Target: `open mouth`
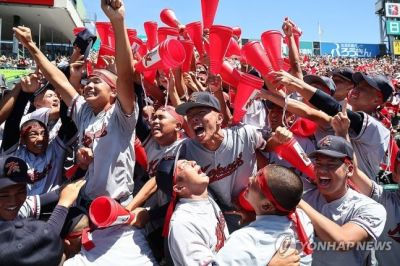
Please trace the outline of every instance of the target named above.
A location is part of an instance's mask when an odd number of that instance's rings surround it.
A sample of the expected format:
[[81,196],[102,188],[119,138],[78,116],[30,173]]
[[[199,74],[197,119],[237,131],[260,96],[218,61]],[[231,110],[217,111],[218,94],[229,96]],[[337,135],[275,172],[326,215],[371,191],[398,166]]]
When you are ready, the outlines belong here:
[[85,98],[91,97],[95,97],[96,95],[96,93],[94,91],[90,90],[91,91],[87,91],[85,94]]
[[199,137],[205,133],[205,130],[203,126],[199,125],[197,126],[196,126],[193,128],[195,135]]
[[321,187],[325,187],[329,186],[330,182],[331,184],[331,179],[327,177],[319,177],[319,186]]
[[16,211],[18,206],[12,206],[5,209],[8,211]]

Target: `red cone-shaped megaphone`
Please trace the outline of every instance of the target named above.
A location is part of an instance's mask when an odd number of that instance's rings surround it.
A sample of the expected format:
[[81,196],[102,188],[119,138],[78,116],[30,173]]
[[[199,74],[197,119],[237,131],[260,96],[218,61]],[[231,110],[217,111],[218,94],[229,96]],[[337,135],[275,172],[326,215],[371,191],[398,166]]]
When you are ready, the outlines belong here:
[[253,41],[251,41],[247,43],[242,47],[242,54],[246,59],[247,63],[251,65],[258,70],[263,77],[269,75],[273,70],[271,63],[269,59],[266,55],[264,50],[259,42]]
[[283,37],[280,31],[272,30],[271,31],[267,31],[262,34],[261,39],[263,45],[265,50],[274,70],[277,71],[282,70],[283,62],[282,47],[282,43]]
[[99,49],[97,62],[95,67],[98,68],[106,68],[107,66],[106,62],[103,60],[102,56],[115,56],[115,49],[105,45],[101,44]]
[[177,19],[175,14],[173,10],[169,9],[163,9],[160,14],[160,17],[161,21],[170,27],[176,28],[180,28],[179,27],[181,24]]
[[262,79],[256,77],[250,74],[245,73],[241,73],[241,75],[237,89],[234,105],[233,123],[237,124],[241,121],[242,117],[246,114],[248,105],[251,101],[257,95],[264,83]]
[[193,41],[189,40],[181,40],[181,42],[183,45],[185,49],[186,58],[182,65],[182,72],[189,72],[191,68],[192,59],[193,55],[194,44]]
[[154,49],[144,56],[142,60],[135,65],[135,70],[139,72],[149,71],[155,69],[168,69],[175,68],[181,65],[184,61],[186,57],[184,48],[180,41],[172,39],[168,39],[156,46]]
[[282,158],[288,162],[294,167],[309,177],[313,182],[315,179],[314,166],[309,158],[295,138],[292,139],[285,143],[275,147],[274,151],[278,154],[278,156]]
[[221,67],[221,69],[220,74],[223,81],[229,85],[235,88],[237,88],[240,78],[240,73],[238,73],[239,71],[231,66],[228,62],[224,61]]
[[158,35],[157,31],[158,27],[157,22],[151,21],[146,21],[148,22],[144,22],[144,28],[146,33],[147,39],[147,48],[149,51],[156,47],[158,43]]
[[136,37],[137,35],[137,33],[136,29],[128,29],[126,30],[127,32],[128,37]]
[[227,51],[225,55],[225,57],[230,57],[235,56],[240,57],[241,55],[241,50],[237,41],[232,37],[229,43]]
[[304,137],[308,137],[313,136],[317,129],[317,124],[314,122],[310,120],[305,118],[300,117],[298,118],[297,118],[295,122],[290,126],[290,130],[293,134]]
[[202,13],[203,21],[203,25],[205,29],[210,29],[213,24],[215,16],[218,6],[219,0],[201,0]]
[[158,28],[158,38],[159,44],[167,39],[176,39],[176,41],[179,37],[179,30],[175,28],[167,27],[162,27]]
[[118,202],[113,199],[105,196],[101,196],[93,200],[89,208],[89,215],[90,219],[97,227],[102,228],[120,224],[128,224],[134,219],[134,215],[121,206]]
[[111,49],[115,49],[115,39],[114,32],[112,26],[110,22],[96,22],[96,29],[101,41],[101,44],[113,48]]
[[241,28],[239,27],[234,27],[232,28],[233,30],[233,36],[237,38],[238,39],[240,39],[241,35]]
[[210,29],[210,38],[209,36],[210,44],[209,56],[210,58],[210,72],[215,75],[219,74],[222,63],[228,47],[228,45],[232,36],[232,29],[228,27],[224,26],[217,25],[213,25]]
[[200,55],[204,55],[203,38],[202,40],[203,32],[203,28],[201,22],[193,22],[186,25],[186,30],[190,38],[193,42],[196,49]]

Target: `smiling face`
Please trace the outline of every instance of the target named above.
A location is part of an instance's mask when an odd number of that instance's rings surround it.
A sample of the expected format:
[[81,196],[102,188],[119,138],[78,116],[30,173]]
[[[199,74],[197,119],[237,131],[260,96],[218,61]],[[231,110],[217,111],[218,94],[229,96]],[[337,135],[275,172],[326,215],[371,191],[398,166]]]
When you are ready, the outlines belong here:
[[171,114],[164,110],[158,109],[154,115],[151,122],[151,130],[152,136],[157,143],[163,146],[172,144],[178,137],[178,133],[181,128],[181,124],[177,122],[175,118]]
[[201,168],[195,161],[179,160],[178,159],[176,167],[176,183],[174,186],[175,191],[179,192],[180,197],[189,198],[194,195],[198,196],[203,195],[206,193],[209,182],[209,178],[206,174],[202,172]]
[[108,105],[113,103],[116,97],[115,91],[104,81],[100,77],[94,76],[88,77],[87,83],[83,90],[83,95],[86,101],[93,110],[97,113],[105,109]]
[[320,192],[325,198],[329,202],[340,198],[346,193],[347,189],[347,178],[352,175],[352,164],[346,164],[340,159],[318,154],[315,160],[315,166],[316,180],[317,186]]
[[9,221],[13,220],[17,217],[19,210],[25,201],[26,200],[27,192],[26,184],[17,184],[9,186],[4,188],[0,189],[0,219],[2,220]]
[[36,121],[33,121],[29,122],[25,123],[21,130],[22,133],[23,131],[22,138],[22,143],[26,146],[27,150],[31,152],[36,155],[38,155],[43,154],[46,150],[48,146],[49,138],[49,136],[47,128],[43,126],[43,125]]
[[222,114],[215,111],[211,108],[207,107],[196,107],[188,110],[187,114],[187,118],[188,124],[191,129],[194,133],[195,139],[203,145],[207,145],[208,143],[212,142],[214,137],[218,132],[220,130],[223,119]]
[[34,104],[35,108],[40,108],[44,107],[49,108],[54,108],[59,110],[60,106],[60,100],[57,94],[52,90],[49,89],[45,91],[36,96],[34,100]]
[[[275,106],[273,107],[268,109],[268,121],[271,128],[273,132],[275,131],[277,127],[282,126],[283,126],[282,123],[283,109],[277,106]],[[286,125],[292,125],[295,120],[295,116],[289,112],[287,111],[286,110],[285,117],[285,121]]]
[[348,102],[352,107],[354,111],[363,111],[367,113],[371,113],[371,112],[375,111],[376,107],[380,105],[383,101],[383,98],[380,92],[363,80],[354,87],[350,92],[348,96]]

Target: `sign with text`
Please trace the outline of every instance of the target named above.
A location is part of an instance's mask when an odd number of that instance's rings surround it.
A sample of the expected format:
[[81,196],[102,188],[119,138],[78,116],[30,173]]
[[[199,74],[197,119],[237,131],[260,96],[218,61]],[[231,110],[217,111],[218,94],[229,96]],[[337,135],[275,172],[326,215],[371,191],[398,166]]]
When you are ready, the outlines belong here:
[[0,3],[20,4],[37,5],[50,6],[54,6],[54,0],[0,0]]
[[400,55],[400,40],[394,40],[393,43],[393,49],[394,55]]
[[378,56],[380,53],[380,49],[379,44],[368,44],[346,43],[329,43],[321,42],[321,55],[330,55],[333,57],[350,57],[371,58]]
[[385,8],[385,13],[386,17],[400,17],[400,4],[396,3],[386,3]]
[[400,21],[391,21],[387,20],[386,23],[386,33],[389,35],[400,35]]

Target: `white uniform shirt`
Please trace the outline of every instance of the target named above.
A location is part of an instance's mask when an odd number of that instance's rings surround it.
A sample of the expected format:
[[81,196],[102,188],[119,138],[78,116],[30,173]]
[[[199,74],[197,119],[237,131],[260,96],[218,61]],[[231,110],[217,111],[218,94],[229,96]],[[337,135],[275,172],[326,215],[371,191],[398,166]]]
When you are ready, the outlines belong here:
[[127,198],[133,192],[133,177],[135,161],[134,143],[135,135],[135,129],[138,112],[138,105],[135,106],[135,112],[131,115],[124,114],[121,106],[118,100],[107,110],[95,115],[90,107],[85,101],[83,97],[79,97],[72,108],[72,117],[77,126],[79,133],[79,144],[93,149],[94,161],[90,164],[86,174],[85,194],[92,199],[102,195],[109,196],[115,199]]
[[400,262],[400,190],[394,191],[385,191],[382,186],[378,185],[374,182],[374,188],[372,192],[372,198],[383,205],[387,212],[387,219],[385,227],[382,234],[378,239],[378,243],[382,245],[381,248],[375,250],[375,256],[378,261],[379,265],[398,265]]
[[[322,195],[317,189],[311,190],[303,195],[303,199],[311,205],[315,209],[332,221],[341,226],[349,222],[353,223],[366,230],[369,235],[372,239],[372,241],[376,241],[382,232],[386,221],[386,212],[383,206],[375,201],[349,188],[345,195],[341,198],[328,203]],[[313,265],[322,265],[326,266],[333,265],[340,265],[353,266],[365,265],[367,258],[371,250],[361,248],[357,249],[355,248],[348,251],[337,251],[332,248],[319,248],[319,245],[323,246],[317,235],[315,238],[316,247],[313,254]],[[372,245],[366,245],[367,247]]]
[[93,242],[96,246],[94,248],[88,251],[82,247],[81,252],[64,262],[64,266],[97,265],[102,266],[108,265],[119,266],[133,265],[144,266],[157,265],[147,241],[143,230],[127,225],[117,225],[102,229],[96,230],[91,233]]
[[212,261],[215,254],[224,244],[225,240],[229,235],[228,229],[224,221],[222,212],[216,203],[211,198],[198,200],[186,199],[180,199],[171,218],[168,239],[169,250],[175,266],[184,265],[204,265]]
[[[278,250],[283,252],[288,243],[285,241],[290,240],[290,245],[294,247],[298,250],[301,257],[300,262],[301,265],[311,265],[312,260],[312,256],[303,253],[297,236],[296,229],[291,221],[286,216],[268,215],[257,216],[255,221],[244,227],[232,233],[224,247],[219,251],[215,258],[215,262],[219,265],[258,265],[263,266],[267,265]],[[312,243],[314,229],[310,220],[306,214],[301,210],[297,210],[299,217],[310,243]]]
[[209,186],[216,195],[215,195],[221,203],[227,206],[232,206],[232,198],[238,195],[248,184],[248,178],[256,173],[256,159],[255,150],[265,145],[265,141],[260,132],[258,132],[254,126],[244,125],[223,129],[224,138],[219,148],[215,151],[211,151],[205,148],[199,143],[192,139],[185,141],[186,150],[185,159],[190,160],[194,160],[210,178],[210,182]]

